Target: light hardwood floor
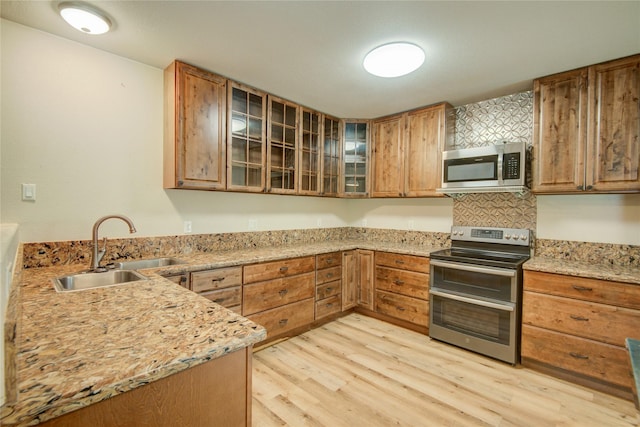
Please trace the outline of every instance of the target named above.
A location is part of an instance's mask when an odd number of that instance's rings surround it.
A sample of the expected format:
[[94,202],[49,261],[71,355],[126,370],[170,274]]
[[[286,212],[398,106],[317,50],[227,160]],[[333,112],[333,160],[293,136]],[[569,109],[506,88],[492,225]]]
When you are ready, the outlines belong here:
[[255,352],[253,362],[253,423],[254,427],[273,426],[475,426],[635,426],[638,420],[633,403],[575,385],[519,367],[512,366],[432,340],[423,335],[360,314],[351,314],[314,330]]

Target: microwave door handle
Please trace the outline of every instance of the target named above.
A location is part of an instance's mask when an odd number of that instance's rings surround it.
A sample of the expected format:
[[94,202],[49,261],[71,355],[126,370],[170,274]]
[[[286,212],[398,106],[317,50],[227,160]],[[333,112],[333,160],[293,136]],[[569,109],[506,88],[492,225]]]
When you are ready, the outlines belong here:
[[494,303],[487,301],[462,296],[440,291],[433,289],[429,292],[432,295],[457,301],[471,304],[479,306],[486,307],[499,310],[513,312],[514,310],[513,305],[502,304]]
[[431,260],[429,265],[440,267],[466,271],[489,274],[508,277],[516,277],[516,272],[515,270],[487,267],[463,264],[447,262],[436,260]]
[[497,175],[497,179],[499,184],[502,184],[504,180],[503,169],[503,163],[504,153],[502,152],[498,154],[497,163],[497,169],[498,167]]

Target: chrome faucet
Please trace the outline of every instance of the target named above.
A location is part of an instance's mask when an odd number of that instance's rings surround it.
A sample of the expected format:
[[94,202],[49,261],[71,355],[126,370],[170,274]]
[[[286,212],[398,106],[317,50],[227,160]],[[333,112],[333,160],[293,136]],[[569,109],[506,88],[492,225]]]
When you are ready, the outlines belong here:
[[101,267],[100,263],[106,252],[107,237],[103,238],[103,248],[99,251],[98,244],[98,229],[103,222],[109,219],[120,219],[128,224],[130,233],[135,233],[136,231],[134,224],[128,217],[121,215],[108,215],[98,219],[93,226],[92,233],[92,249],[91,266],[90,271],[97,272],[107,271],[105,267]]

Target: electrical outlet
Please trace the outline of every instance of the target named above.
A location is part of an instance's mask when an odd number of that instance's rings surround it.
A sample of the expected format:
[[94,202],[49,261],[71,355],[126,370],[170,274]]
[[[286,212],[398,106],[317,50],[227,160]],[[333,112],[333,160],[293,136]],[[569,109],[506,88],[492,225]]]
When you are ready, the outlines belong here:
[[413,219],[409,219],[411,220],[408,220],[407,225],[409,230],[414,230],[415,228],[415,223]]
[[25,201],[35,201],[36,199],[36,184],[24,184],[23,182],[22,187],[22,200]]
[[366,227],[367,225],[367,219],[363,219],[362,222],[362,227]]
[[322,220],[321,218],[317,218],[316,222],[316,226],[318,227],[322,227]]
[[257,230],[257,220],[255,219],[249,219],[248,224],[248,228],[250,231]]
[[190,221],[184,221],[184,233],[191,233],[192,231],[192,222]]

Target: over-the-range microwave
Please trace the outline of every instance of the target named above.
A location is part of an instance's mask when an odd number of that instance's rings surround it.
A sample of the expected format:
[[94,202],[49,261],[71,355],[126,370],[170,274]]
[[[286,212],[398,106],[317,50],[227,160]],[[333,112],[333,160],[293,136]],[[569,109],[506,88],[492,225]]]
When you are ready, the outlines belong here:
[[466,148],[444,151],[442,163],[442,175],[441,188],[437,191],[445,193],[510,192],[522,192],[526,191],[527,147],[525,142],[510,143],[506,142],[480,147]]

